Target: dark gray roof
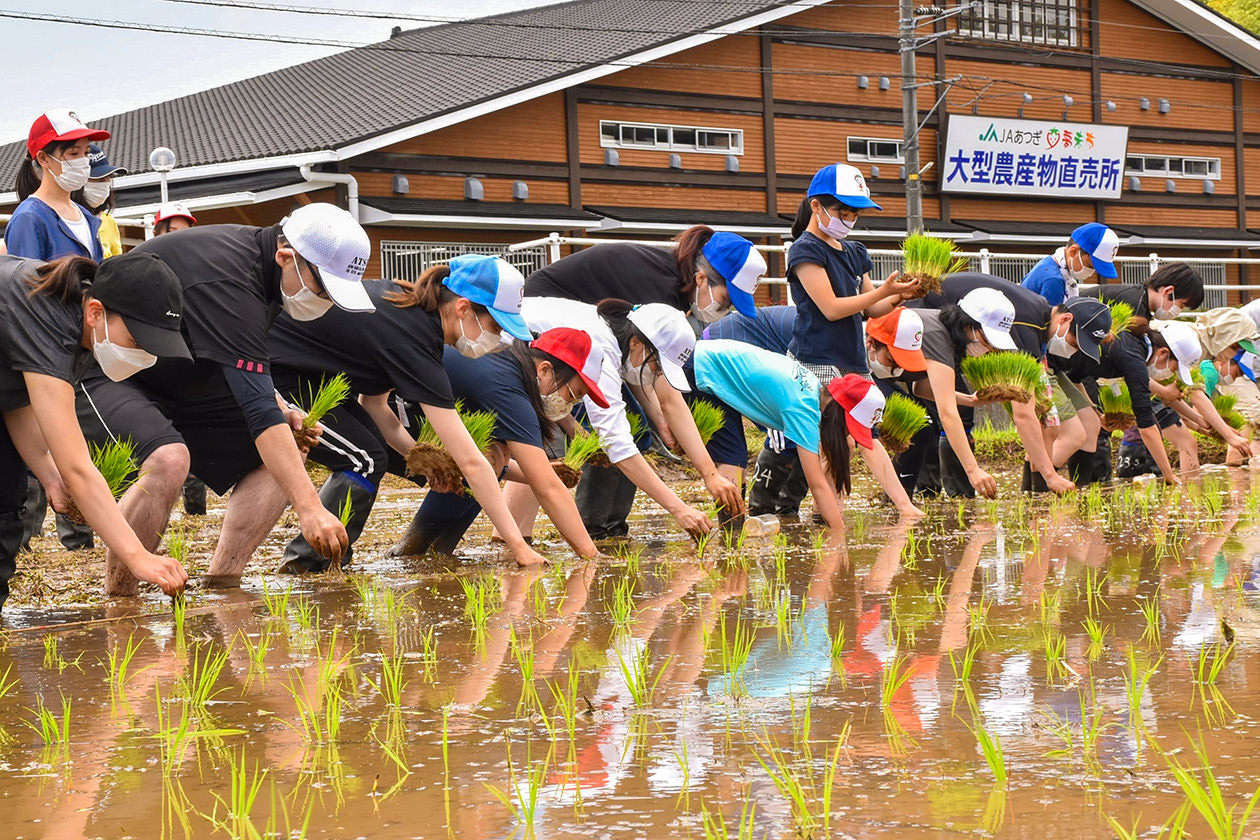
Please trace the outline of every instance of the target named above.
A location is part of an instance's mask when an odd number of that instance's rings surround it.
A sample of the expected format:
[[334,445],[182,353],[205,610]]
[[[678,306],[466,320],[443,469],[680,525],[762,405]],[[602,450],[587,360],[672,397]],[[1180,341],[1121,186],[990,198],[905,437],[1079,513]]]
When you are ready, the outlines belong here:
[[[586,69],[597,67],[788,4],[792,0],[578,0],[566,3],[404,32],[388,40],[93,122],[114,134],[106,148],[112,162],[136,173],[148,171],[147,155],[157,145],[174,149],[182,167],[334,149]],[[0,191],[12,190],[14,174],[24,154],[23,141],[0,147]]]

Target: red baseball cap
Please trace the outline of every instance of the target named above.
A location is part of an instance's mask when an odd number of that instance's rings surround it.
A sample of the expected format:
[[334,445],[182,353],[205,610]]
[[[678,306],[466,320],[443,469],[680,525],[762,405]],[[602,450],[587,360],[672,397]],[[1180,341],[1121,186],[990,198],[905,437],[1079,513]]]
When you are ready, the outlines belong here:
[[608,408],[609,404],[597,382],[604,359],[604,351],[593,343],[588,333],[578,329],[559,327],[544,332],[531,342],[531,347],[538,349],[573,367],[588,389],[588,395],[595,404],[602,408]]
[[923,321],[917,313],[904,307],[898,307],[886,315],[868,320],[866,324],[866,332],[872,338],[886,345],[896,364],[904,370],[915,372],[926,371],[926,360],[921,348],[924,328]]
[[833,378],[827,387],[830,395],[845,409],[847,428],[858,444],[867,449],[873,449],[874,443],[872,429],[881,419],[885,403],[884,396],[874,383],[856,374],[848,374],[843,377]]
[[60,109],[46,112],[35,120],[28,135],[27,150],[33,159],[38,152],[54,142],[67,142],[85,138],[95,142],[109,139],[111,135],[108,131],[88,128],[73,110]]

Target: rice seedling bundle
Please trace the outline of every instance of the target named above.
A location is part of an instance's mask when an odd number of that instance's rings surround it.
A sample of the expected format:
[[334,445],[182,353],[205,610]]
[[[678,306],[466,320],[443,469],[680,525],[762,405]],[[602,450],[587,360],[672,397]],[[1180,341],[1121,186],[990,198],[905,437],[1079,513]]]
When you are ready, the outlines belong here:
[[962,361],[962,373],[972,387],[977,398],[987,401],[1008,402],[1012,401],[1025,402],[1032,398],[1041,386],[1044,372],[1041,363],[1026,353],[1013,351],[1009,352],[989,352],[982,356],[967,356]]
[[909,443],[918,432],[928,425],[929,419],[925,409],[910,398],[898,393],[893,393],[887,399],[879,427],[879,439],[890,453],[895,455],[904,452],[908,447]]
[[701,399],[691,401],[690,410],[703,443],[707,445],[715,434],[721,429],[725,421],[725,415],[722,410],[709,401]]
[[[119,499],[139,478],[139,465],[136,460],[134,443],[128,438],[124,440],[113,440],[102,446],[90,444],[90,453],[93,464],[101,474],[114,498]],[[63,515],[79,524],[87,524],[77,504],[73,499],[68,499],[67,508]]]
[[329,379],[322,378],[318,389],[313,391],[308,387],[306,399],[298,404],[306,414],[302,424],[304,429],[312,429],[330,412],[343,402],[351,394],[351,384],[345,373],[339,373]]
[[[443,483],[453,486],[458,494],[464,495],[463,476],[456,462],[445,449],[429,422],[426,418],[422,423],[415,443],[406,458],[407,471],[413,475],[424,475],[432,483]],[[492,411],[466,411],[461,400],[456,405],[456,411],[480,452],[486,453],[491,445],[497,417]]]
[[1128,329],[1132,322],[1134,312],[1131,306],[1126,303],[1117,301],[1109,304],[1112,321],[1111,335],[1116,335]]
[[553,463],[553,469],[566,487],[571,488],[575,487],[580,479],[581,470],[602,448],[602,441],[596,433],[591,432],[584,435],[578,435],[568,441],[564,455],[562,459]]
[[939,293],[941,289],[941,278],[948,274],[964,270],[967,265],[967,258],[957,255],[955,243],[934,237],[926,232],[915,232],[903,240],[904,269],[900,279],[904,281],[915,280],[919,281],[919,291],[914,297],[922,297],[930,293]]
[[1237,430],[1246,425],[1246,420],[1241,413],[1236,410],[1237,396],[1233,394],[1227,394],[1218,392],[1212,398],[1213,405],[1224,421],[1233,429]]
[[[640,413],[626,409],[625,415],[630,428],[631,437],[637,441],[647,430],[646,422]],[[611,463],[605,452],[601,450],[595,453],[588,461],[592,466],[604,468],[610,467]]]
[[1104,416],[1104,422],[1109,429],[1123,429],[1132,426],[1135,421],[1130,394],[1126,383],[1122,379],[1111,382],[1099,382],[1099,400]]

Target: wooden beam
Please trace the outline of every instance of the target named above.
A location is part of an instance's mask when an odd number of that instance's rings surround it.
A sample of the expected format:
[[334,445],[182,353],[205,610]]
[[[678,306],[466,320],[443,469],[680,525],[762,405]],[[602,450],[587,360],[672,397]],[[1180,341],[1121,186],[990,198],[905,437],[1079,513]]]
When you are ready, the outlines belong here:
[[566,156],[569,199],[570,206],[578,209],[582,208],[582,187],[580,169],[580,127],[578,121],[577,94],[575,89],[571,87],[565,90],[565,101]]
[[[760,36],[760,63],[762,79],[762,99],[764,171],[769,174],[776,172],[775,121],[774,96],[772,66],[772,43],[769,35],[763,31]],[[775,178],[769,176],[765,181],[765,208],[768,213],[777,213],[777,186]]]

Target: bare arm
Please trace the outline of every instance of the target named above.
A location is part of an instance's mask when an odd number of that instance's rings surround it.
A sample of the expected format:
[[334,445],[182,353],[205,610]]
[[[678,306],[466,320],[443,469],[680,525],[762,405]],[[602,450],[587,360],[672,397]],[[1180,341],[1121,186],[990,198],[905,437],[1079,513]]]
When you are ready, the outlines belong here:
[[389,404],[389,392],[376,395],[359,395],[359,402],[377,426],[389,446],[401,454],[406,455],[415,444],[415,440],[407,431]]
[[1139,427],[1139,433],[1150,454],[1158,466],[1165,481],[1169,484],[1176,484],[1180,483],[1173,471],[1166,451],[1164,447],[1162,437],[1158,425],[1153,425],[1145,427]]
[[690,409],[682,395],[662,377],[657,377],[655,389],[661,408],[678,443],[700,473],[711,496],[731,514],[736,515],[744,512],[742,492],[738,485],[719,473],[701,438]]
[[713,527],[713,523],[702,513],[683,502],[660,478],[640,453],[615,463],[617,468],[639,488],[671,514],[686,531],[694,536],[708,533]]
[[955,374],[953,369],[942,363],[929,360],[927,364],[927,379],[932,389],[941,423],[949,443],[967,474],[969,480],[978,492],[991,499],[996,496],[996,483],[992,476],[980,468],[970,447],[954,396]]
[[22,460],[44,488],[55,510],[63,511],[67,492],[58,470],[41,432],[33,409],[29,405],[4,414],[4,421],[10,436]]
[[844,528],[842,500],[831,476],[824,468],[818,455],[798,447],[797,451],[801,465],[813,497],[815,511],[823,517],[831,531],[830,538],[833,543],[839,543],[843,538]]
[[1036,415],[1035,398],[1022,403],[1012,401],[1011,405],[1014,423],[1031,465],[1036,470],[1043,476],[1049,489],[1058,494],[1073,490],[1076,485],[1056,473],[1052,459],[1046,449],[1041,430],[1041,424]]
[[810,298],[826,318],[833,321],[867,312],[873,315],[884,314],[899,303],[903,294],[917,288],[917,282],[902,283],[897,281],[898,273],[894,272],[880,288],[875,288],[868,275],[864,276],[861,293],[842,297],[835,294],[828,274],[822,266],[810,262],[795,266],[796,275]]
[[525,480],[533,491],[539,502],[559,531],[581,557],[589,559],[598,555],[598,551],[584,525],[572,495],[560,480],[543,450],[539,447],[513,441],[508,443],[508,447]]
[[1191,401],[1194,408],[1208,425],[1219,434],[1226,443],[1246,458],[1250,458],[1250,444],[1246,438],[1236,432],[1220,415],[1210,397],[1203,391],[1196,389],[1191,393]]

